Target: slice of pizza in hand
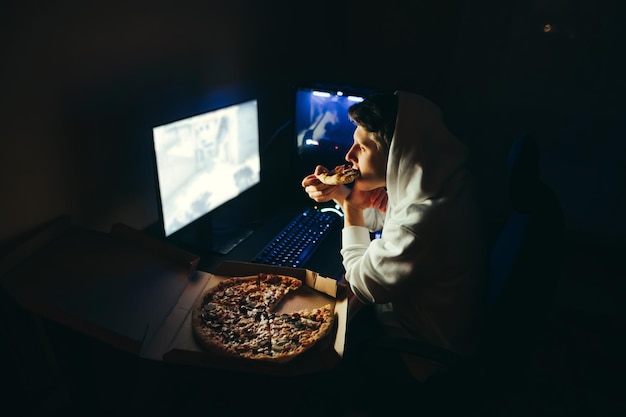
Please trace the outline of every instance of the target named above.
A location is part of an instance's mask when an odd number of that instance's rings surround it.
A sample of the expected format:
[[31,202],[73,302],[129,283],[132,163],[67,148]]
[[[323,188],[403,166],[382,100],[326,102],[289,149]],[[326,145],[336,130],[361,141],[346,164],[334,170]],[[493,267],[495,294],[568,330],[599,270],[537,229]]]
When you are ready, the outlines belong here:
[[317,174],[316,177],[323,183],[329,185],[333,185],[348,184],[353,182],[360,176],[360,172],[349,164],[345,164],[336,166],[333,170],[323,173]]

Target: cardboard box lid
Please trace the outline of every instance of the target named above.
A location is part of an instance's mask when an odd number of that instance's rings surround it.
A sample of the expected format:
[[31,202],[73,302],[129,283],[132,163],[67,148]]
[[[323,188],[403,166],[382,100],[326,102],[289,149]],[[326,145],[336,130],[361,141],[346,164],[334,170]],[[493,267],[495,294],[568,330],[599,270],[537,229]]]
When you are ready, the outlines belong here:
[[[189,298],[172,312],[171,320],[166,321],[171,328],[168,333],[176,333],[163,357],[165,361],[189,365],[196,365],[232,371],[288,376],[321,372],[331,369],[338,364],[343,355],[347,315],[347,300],[345,289],[332,278],[323,277],[313,271],[299,268],[290,268],[259,264],[227,261],[220,265],[213,274],[201,274],[204,286],[197,286],[193,292],[195,296],[191,302]],[[302,292],[290,299],[281,307],[282,311],[294,310],[319,306],[330,300],[334,301],[336,317],[335,334],[328,338],[302,355],[284,364],[277,364],[268,362],[233,358],[217,355],[207,351],[198,344],[193,335],[191,317],[193,303],[206,289],[215,285],[221,280],[229,277],[257,275],[259,272],[274,273],[291,276],[302,280],[310,290]],[[305,299],[310,300],[310,304],[302,304]]]
[[27,310],[42,317],[62,324],[103,341],[117,348],[138,354],[147,349],[190,281],[194,278],[198,257],[160,243],[125,225],[115,225],[110,234],[55,224],[52,232],[47,228],[3,259],[0,265],[0,283],[19,304]]

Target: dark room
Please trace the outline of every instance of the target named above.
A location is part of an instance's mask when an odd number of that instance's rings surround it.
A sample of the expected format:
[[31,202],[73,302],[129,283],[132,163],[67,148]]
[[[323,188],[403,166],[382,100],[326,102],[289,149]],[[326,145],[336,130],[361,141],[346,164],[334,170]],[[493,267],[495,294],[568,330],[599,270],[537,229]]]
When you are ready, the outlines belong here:
[[[4,1],[1,41],[3,90],[0,165],[0,263],[2,383],[0,407],[11,415],[203,415],[334,416],[404,415],[488,417],[527,416],[625,416],[623,338],[626,327],[626,113],[625,2],[618,0],[319,0],[312,2],[235,0],[123,1]],[[291,361],[244,359],[212,352],[196,333],[196,316],[209,329],[212,311],[229,279],[255,276],[257,284],[268,275],[295,276],[301,289],[265,304],[267,312],[239,304],[238,310],[271,328],[287,313],[300,317],[330,300],[334,315],[321,341]],[[441,147],[453,157],[436,168],[457,162],[452,146],[463,150],[462,171],[471,180],[483,238],[472,239],[469,209],[443,208],[450,217],[429,237],[432,227],[396,224],[399,212],[433,222],[439,206],[454,206],[452,180],[431,192],[418,162],[403,165],[411,152],[400,148],[402,133],[427,119],[420,131],[428,140],[442,132],[454,142]],[[411,278],[446,272],[483,263],[462,253],[464,247],[475,255],[484,239],[486,298],[478,309],[486,314],[475,352],[445,334],[455,317],[470,321],[450,282],[411,284],[411,289],[439,292],[436,304],[411,305],[425,314],[414,321],[399,318],[410,296],[392,293],[408,288],[387,274],[405,266]],[[380,319],[387,304],[403,331],[424,325],[428,330],[418,346],[385,336],[386,345],[371,344],[351,359],[353,306],[363,304]],[[367,141],[376,135],[354,115],[371,96],[396,97],[382,183],[368,176]],[[300,227],[312,211],[325,216],[323,238],[294,264],[262,258],[286,227]],[[428,378],[400,380],[385,360],[368,361],[388,355],[405,364],[411,354],[435,369]],[[347,184],[322,181],[318,164],[330,170],[347,162],[361,169]],[[404,207],[417,181],[399,178],[411,167],[429,199]],[[355,240],[372,212],[388,221],[370,231],[368,244]],[[435,109],[409,116],[406,102]],[[371,195],[367,208],[353,209],[360,194]],[[360,360],[362,376],[342,373]],[[435,144],[421,144],[420,150],[433,151]],[[284,347],[273,339],[272,354]],[[524,156],[536,159],[519,169]],[[450,309],[435,316],[444,301]],[[421,258],[429,259],[421,276]],[[450,229],[451,242],[442,242]]]

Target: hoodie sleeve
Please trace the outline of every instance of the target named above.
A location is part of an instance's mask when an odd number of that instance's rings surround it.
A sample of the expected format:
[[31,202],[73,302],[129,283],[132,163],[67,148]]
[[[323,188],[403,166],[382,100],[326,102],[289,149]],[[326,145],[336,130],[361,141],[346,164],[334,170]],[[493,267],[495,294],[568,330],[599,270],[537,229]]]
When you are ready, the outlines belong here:
[[364,210],[363,215],[364,213],[364,218],[365,224],[369,231],[373,232],[381,230],[384,224],[385,213],[384,213],[379,210],[373,208],[369,208]]
[[398,292],[398,287],[404,284],[409,277],[413,275],[415,266],[429,249],[420,246],[420,240],[412,231],[392,222],[386,222],[382,238],[370,241],[369,232],[365,227],[352,226],[345,228],[342,233],[343,244],[341,252],[347,280],[353,292],[361,302],[381,304],[390,302],[394,293]]

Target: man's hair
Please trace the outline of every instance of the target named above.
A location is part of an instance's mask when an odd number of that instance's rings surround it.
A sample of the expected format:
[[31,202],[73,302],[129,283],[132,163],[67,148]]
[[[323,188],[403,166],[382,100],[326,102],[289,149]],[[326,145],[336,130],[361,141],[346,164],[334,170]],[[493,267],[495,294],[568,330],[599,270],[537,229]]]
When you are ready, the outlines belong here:
[[367,97],[361,102],[352,105],[348,110],[348,115],[353,122],[362,127],[372,134],[372,138],[376,143],[378,147],[388,151],[390,147],[395,128],[398,108],[398,98],[396,94],[390,93],[377,93]]

